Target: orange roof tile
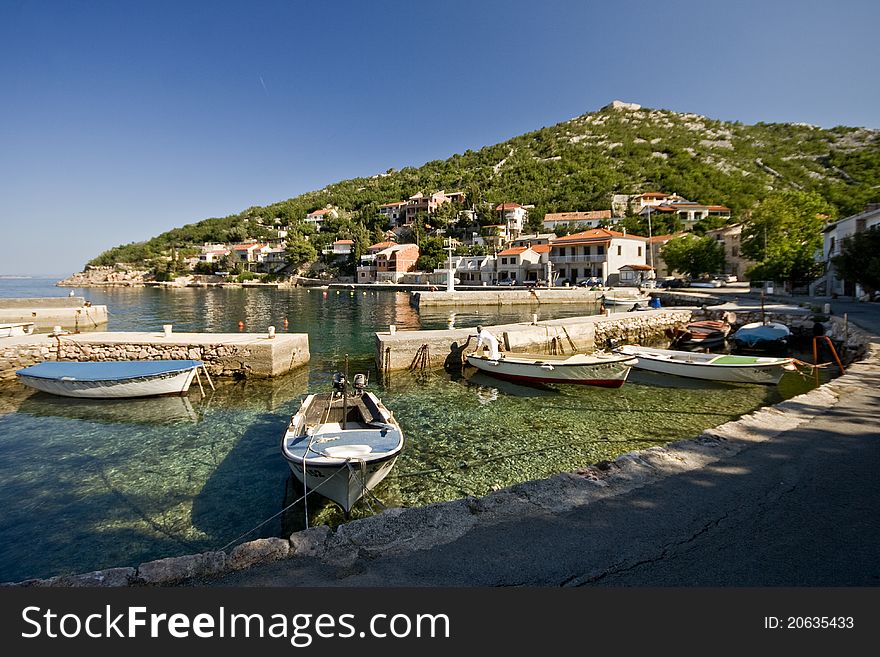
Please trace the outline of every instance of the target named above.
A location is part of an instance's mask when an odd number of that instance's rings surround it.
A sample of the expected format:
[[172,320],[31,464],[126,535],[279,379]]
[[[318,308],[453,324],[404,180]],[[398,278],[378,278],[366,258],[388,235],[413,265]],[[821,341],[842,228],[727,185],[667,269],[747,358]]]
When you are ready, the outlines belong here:
[[502,256],[511,255],[517,255],[523,253],[527,247],[513,247],[500,252],[496,255]]

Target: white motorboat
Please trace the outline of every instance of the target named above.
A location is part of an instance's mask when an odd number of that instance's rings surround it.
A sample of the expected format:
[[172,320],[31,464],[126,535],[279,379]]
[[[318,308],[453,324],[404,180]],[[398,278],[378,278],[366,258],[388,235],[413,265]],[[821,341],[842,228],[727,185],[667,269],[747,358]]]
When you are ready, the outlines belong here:
[[0,324],[0,338],[7,337],[14,337],[18,336],[31,335],[34,329],[34,323],[30,322],[17,322],[15,323],[4,323]]
[[637,305],[640,307],[646,307],[651,299],[650,295],[636,294],[627,293],[618,291],[612,292],[605,292],[600,298],[605,305],[622,306],[630,306]]
[[100,399],[112,399],[167,395],[182,395],[186,394],[199,368],[204,366],[200,360],[135,360],[129,361],[86,362],[78,361],[47,361],[16,371],[22,384],[44,392],[69,397]]
[[380,483],[389,473],[404,447],[404,435],[393,415],[381,402],[377,396],[365,390],[366,378],[360,374],[355,376],[353,393],[348,391],[346,378],[337,372],[331,392],[310,394],[303,401],[298,411],[292,418],[281,444],[282,455],[287,461],[293,474],[305,485],[306,493],[315,492],[339,504],[347,514],[355,503]]
[[597,352],[593,354],[549,355],[521,353],[506,353],[496,360],[487,356],[467,355],[467,363],[495,377],[519,382],[538,383],[575,384],[615,388],[623,385],[635,360],[630,356],[604,352]]
[[792,358],[717,354],[649,348],[636,345],[626,345],[615,349],[618,353],[636,358],[635,368],[684,377],[723,382],[776,385],[785,373],[796,369]]

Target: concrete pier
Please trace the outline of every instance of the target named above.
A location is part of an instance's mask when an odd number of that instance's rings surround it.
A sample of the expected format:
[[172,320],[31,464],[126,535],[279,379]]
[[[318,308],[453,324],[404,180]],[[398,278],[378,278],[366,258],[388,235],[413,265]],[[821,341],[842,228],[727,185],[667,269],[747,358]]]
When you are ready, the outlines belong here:
[[457,290],[451,293],[444,291],[411,291],[410,304],[415,307],[455,306],[472,305],[528,305],[551,304],[598,304],[603,291],[595,291],[584,288],[566,288],[536,288],[531,290],[502,288],[479,290]]
[[55,326],[75,330],[92,329],[108,323],[108,311],[106,305],[92,305],[82,297],[49,297],[47,298],[18,298],[0,299],[0,323],[33,322],[36,330],[43,329],[50,329]]
[[211,375],[221,376],[266,378],[283,375],[307,363],[310,358],[308,334],[277,334],[272,339],[266,334],[244,333],[173,333],[167,337],[162,333],[146,332],[95,332],[55,337],[47,335],[35,335],[4,339],[0,345],[0,382],[15,379],[15,370],[48,360],[107,361],[132,360],[190,359],[204,361]]
[[[506,351],[548,353],[554,350],[558,353],[588,352],[604,347],[609,339],[627,342],[643,342],[663,337],[665,329],[685,325],[692,317],[692,309],[668,308],[634,313],[616,313],[606,317],[598,315],[543,321],[536,323],[519,323],[486,327],[499,338]],[[381,375],[409,368],[418,354],[423,354],[429,368],[442,368],[455,348],[460,348],[473,335],[468,351],[475,346],[475,328],[465,329],[391,332],[376,332],[376,364]]]

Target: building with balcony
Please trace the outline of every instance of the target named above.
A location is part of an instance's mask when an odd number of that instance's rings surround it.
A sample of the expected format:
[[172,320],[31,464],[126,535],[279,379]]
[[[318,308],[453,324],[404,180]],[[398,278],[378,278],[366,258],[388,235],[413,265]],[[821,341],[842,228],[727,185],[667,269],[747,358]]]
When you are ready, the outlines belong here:
[[554,285],[558,285],[567,282],[572,285],[586,278],[599,278],[607,285],[620,285],[620,268],[626,265],[646,265],[647,238],[604,229],[593,229],[559,238],[549,245],[550,249],[548,259],[552,268]]

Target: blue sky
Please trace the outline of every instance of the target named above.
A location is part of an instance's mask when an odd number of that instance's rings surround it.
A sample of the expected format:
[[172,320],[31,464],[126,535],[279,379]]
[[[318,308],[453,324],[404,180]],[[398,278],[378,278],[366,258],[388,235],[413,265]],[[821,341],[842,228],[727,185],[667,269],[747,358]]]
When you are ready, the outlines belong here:
[[845,125],[880,128],[880,51],[874,46],[880,3],[871,1],[596,1],[424,2],[402,1],[222,1],[0,0],[0,228],[5,246],[0,274],[68,274],[102,251],[116,244],[143,240],[175,226],[289,198],[339,180],[445,158],[595,110],[615,99],[742,122],[807,122],[826,127]]

